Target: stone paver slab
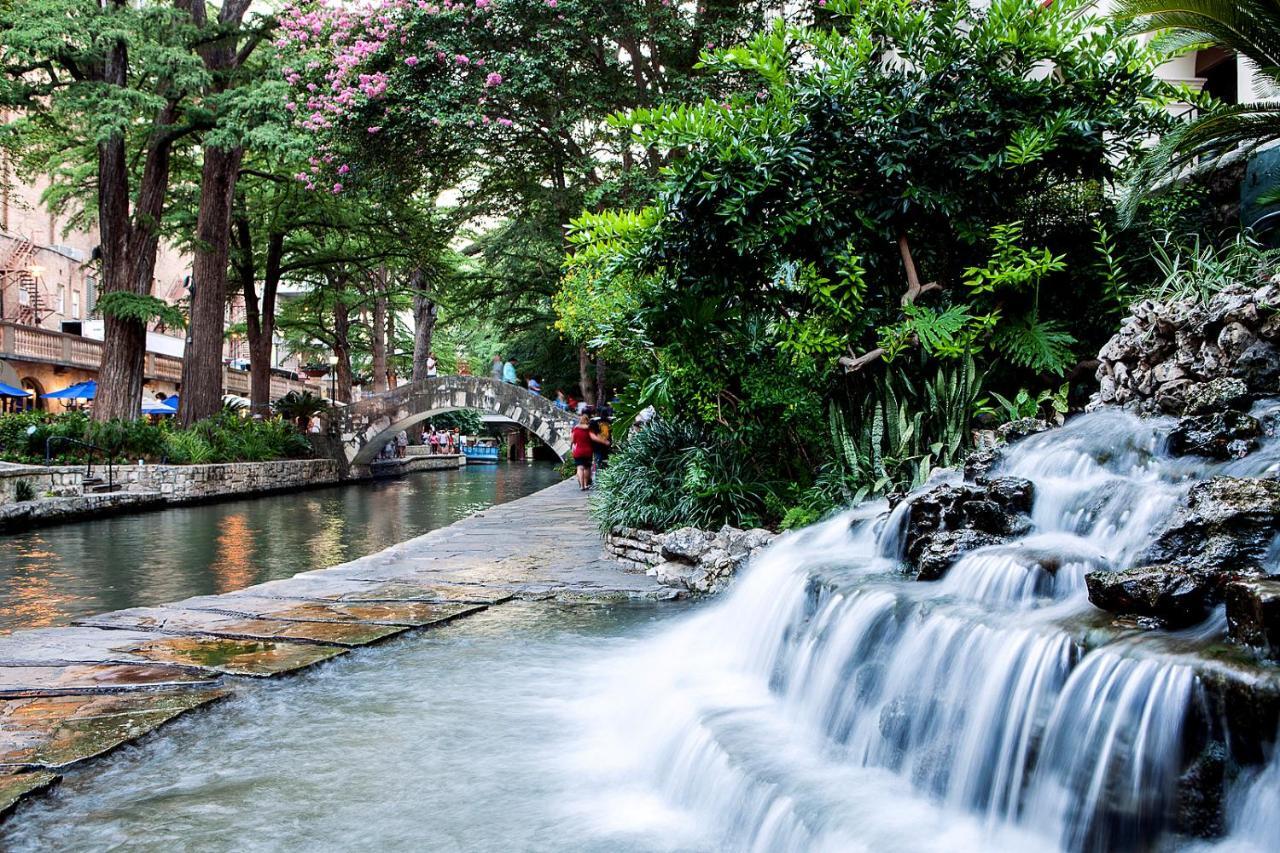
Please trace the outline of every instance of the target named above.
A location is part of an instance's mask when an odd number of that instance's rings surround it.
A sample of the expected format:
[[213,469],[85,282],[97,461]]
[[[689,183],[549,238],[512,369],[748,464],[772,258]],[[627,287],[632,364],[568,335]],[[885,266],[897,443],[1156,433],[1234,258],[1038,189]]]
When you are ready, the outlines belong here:
[[328,622],[300,622],[253,618],[172,607],[146,607],[117,611],[76,621],[78,625],[105,628],[119,628],[177,634],[198,634],[237,639],[287,641],[352,646],[363,646],[405,631],[405,626]]
[[0,698],[27,695],[51,695],[71,693],[112,692],[186,686],[210,686],[217,683],[220,677],[196,670],[186,670],[170,666],[135,664],[73,664],[62,666],[0,666]]
[[0,700],[0,768],[30,767],[57,768],[104,753],[138,738],[183,713],[227,695],[227,690],[185,690],[160,693],[37,697]]
[[0,639],[0,665],[19,665],[90,663],[157,663],[196,668],[233,675],[264,677],[278,675],[306,667],[348,652],[347,648],[339,646],[195,636],[170,636],[140,631],[110,630],[92,627],[39,629],[20,632]]
[[367,581],[320,574],[304,574],[287,579],[265,583],[245,590],[243,594],[289,599],[309,599],[323,601],[362,602],[425,602],[481,604],[499,604],[512,598],[511,591],[464,584],[420,583],[389,582],[384,580]]
[[57,782],[60,778],[59,774],[43,770],[0,773],[0,818],[6,817],[16,807],[18,803],[29,796],[45,790]]
[[352,623],[420,628],[479,612],[485,605],[417,601],[351,602],[277,598],[233,594],[189,599],[178,604],[181,608],[265,619],[294,621]]

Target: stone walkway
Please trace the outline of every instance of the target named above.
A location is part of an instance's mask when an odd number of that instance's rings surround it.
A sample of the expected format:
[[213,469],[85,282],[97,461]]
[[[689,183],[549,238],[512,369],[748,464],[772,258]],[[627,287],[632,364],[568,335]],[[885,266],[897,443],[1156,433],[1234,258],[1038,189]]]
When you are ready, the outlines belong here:
[[233,694],[238,677],[279,677],[402,633],[443,624],[515,598],[589,603],[672,599],[677,593],[645,575],[627,573],[604,555],[601,539],[586,515],[586,500],[571,481],[473,515],[452,525],[347,564],[266,583],[224,595],[195,597],[164,606],[132,608],[80,620],[72,627],[20,631],[0,639],[0,815],[8,814],[21,799],[56,783],[60,769],[100,755],[143,736],[178,716]]

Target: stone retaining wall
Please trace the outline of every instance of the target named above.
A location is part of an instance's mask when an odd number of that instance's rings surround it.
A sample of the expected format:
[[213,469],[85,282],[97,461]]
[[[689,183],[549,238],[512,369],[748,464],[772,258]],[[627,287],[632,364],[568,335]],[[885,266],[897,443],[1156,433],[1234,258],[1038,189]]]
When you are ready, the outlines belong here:
[[339,482],[339,467],[336,461],[329,459],[307,459],[266,462],[199,465],[126,465],[114,467],[114,479],[124,493],[158,493],[171,502],[197,501],[235,494],[258,493],[294,489]]
[[81,494],[84,468],[59,466],[55,467],[5,465],[0,467],[0,506],[16,502],[16,495],[20,482],[24,481],[30,484],[34,490],[37,498],[50,494],[57,496],[69,496]]
[[605,535],[605,550],[629,571],[643,571],[668,587],[700,593],[715,593],[725,589],[732,578],[752,557],[776,538],[776,534],[764,529],[742,530],[725,525],[717,533],[688,527],[665,533],[629,528],[614,528]]

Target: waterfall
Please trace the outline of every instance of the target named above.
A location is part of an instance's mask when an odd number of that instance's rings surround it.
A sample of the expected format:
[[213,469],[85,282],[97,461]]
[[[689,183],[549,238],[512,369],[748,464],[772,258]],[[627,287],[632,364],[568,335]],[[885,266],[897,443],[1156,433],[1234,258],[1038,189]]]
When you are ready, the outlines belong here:
[[[871,502],[807,530],[785,536],[757,558],[727,597],[699,611],[643,648],[611,660],[592,676],[594,700],[582,711],[584,766],[593,766],[599,785],[636,784],[707,832],[691,849],[771,850],[1016,850],[1083,851],[1155,849],[1176,839],[1172,816],[1179,783],[1202,725],[1202,684],[1185,656],[1164,654],[1142,635],[1110,629],[1088,601],[1083,577],[1091,568],[1129,566],[1195,481],[1219,473],[1257,477],[1275,468],[1280,443],[1269,441],[1254,456],[1224,464],[1170,457],[1164,451],[1165,421],[1102,411],[1011,447],[997,473],[1030,479],[1036,488],[1031,532],[1015,541],[970,552],[937,582],[910,581],[900,570],[909,503]],[[1241,807],[1232,837],[1262,832],[1274,842],[1280,805]],[[1280,763],[1274,762],[1241,799],[1276,797]],[[1224,625],[1220,613],[1194,636],[1220,641]]]

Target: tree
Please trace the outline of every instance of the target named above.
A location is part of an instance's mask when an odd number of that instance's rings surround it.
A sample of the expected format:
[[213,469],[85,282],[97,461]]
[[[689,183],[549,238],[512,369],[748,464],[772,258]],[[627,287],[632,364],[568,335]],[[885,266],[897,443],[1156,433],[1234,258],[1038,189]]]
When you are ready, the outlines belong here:
[[[2,105],[20,113],[5,129],[5,143],[17,151],[17,161],[29,175],[50,174],[55,179],[50,201],[96,215],[101,238],[100,275],[105,334],[94,415],[101,420],[136,417],[142,394],[147,324],[153,319],[182,320],[150,294],[175,145],[198,129],[198,120],[184,111],[187,97],[208,84],[207,71],[187,48],[195,36],[181,6],[111,0],[26,0],[0,4],[0,60],[3,64]],[[95,174],[85,173],[83,162],[95,163]]]
[[253,0],[224,0],[212,20],[207,0],[175,0],[175,5],[186,10],[202,35],[195,48],[209,76],[202,93],[201,107],[208,112],[209,127],[204,131],[198,214],[196,222],[188,340],[183,362],[179,419],[184,426],[216,414],[222,406],[223,383],[222,360],[233,203],[248,133],[263,106],[250,76],[249,85],[239,85],[239,73],[274,24],[266,19],[245,20]]
[[[1088,15],[1086,0],[1063,0],[1047,6],[1027,0],[999,0],[984,10],[963,0],[919,4],[893,0],[831,1],[818,24],[801,26],[779,21],[744,45],[703,53],[703,62],[735,90],[723,98],[633,111],[615,121],[668,162],[652,204],[634,209],[582,215],[571,227],[572,255],[558,305],[563,330],[581,344],[625,353],[649,378],[633,392],[633,404],[666,401],[668,413],[752,447],[753,463],[787,481],[806,480],[822,457],[824,408],[851,380],[859,383],[856,398],[897,392],[880,381],[892,369],[918,389],[941,368],[973,356],[997,388],[1063,372],[1111,325],[1103,312],[1082,311],[1079,306],[1103,303],[1102,280],[1087,273],[1094,264],[1093,228],[1115,217],[1107,191],[1139,153],[1143,140],[1169,123],[1161,107],[1173,93],[1152,75],[1156,57],[1109,22]],[[879,418],[898,406],[886,398]]]

